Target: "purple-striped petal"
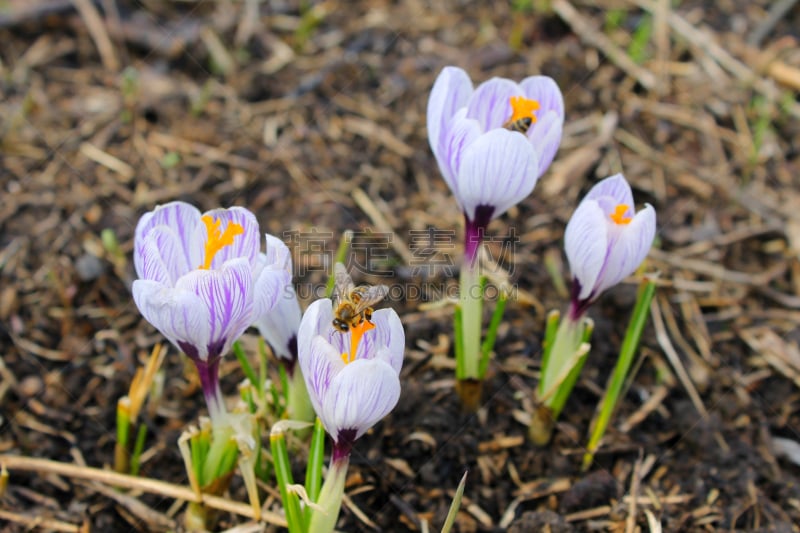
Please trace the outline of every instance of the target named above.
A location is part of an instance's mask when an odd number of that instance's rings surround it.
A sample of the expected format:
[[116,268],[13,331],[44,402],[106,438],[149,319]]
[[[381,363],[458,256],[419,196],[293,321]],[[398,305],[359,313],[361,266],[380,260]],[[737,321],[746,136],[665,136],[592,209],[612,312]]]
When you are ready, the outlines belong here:
[[[169,228],[177,238],[177,243],[168,243],[172,245],[177,245],[177,249],[168,253],[162,253],[162,257],[180,257],[180,267],[176,266],[167,267],[172,271],[179,272],[183,265],[191,265],[189,244],[190,238],[200,221],[200,212],[193,206],[184,202],[175,201],[156,207],[153,211],[146,213],[140,218],[135,231],[134,262],[137,263],[137,257],[141,255],[147,238],[155,228]],[[137,264],[137,272],[141,276],[139,269]],[[193,265],[186,268],[194,268]]]
[[525,97],[529,99],[536,100],[540,105],[539,112],[537,112],[537,117],[550,111],[554,112],[560,119],[563,124],[564,116],[564,103],[562,94],[556,82],[551,77],[538,75],[526,78],[519,84]]
[[266,253],[264,254],[265,263],[274,269],[280,269],[290,273],[293,273],[293,264],[290,250],[282,240],[270,234],[265,234],[266,246]]
[[375,359],[369,360],[359,359],[345,366],[331,381],[323,402],[322,411],[318,413],[333,437],[338,440],[338,433],[343,430],[356,430],[356,440],[376,423],[388,414],[398,402],[400,393],[400,382],[397,374],[391,366],[382,360]]
[[[141,279],[155,281],[163,285],[171,287],[174,286],[175,280],[166,261],[162,252],[168,257],[171,251],[174,251],[176,247],[169,243],[159,246],[159,239],[153,235],[162,228],[152,231],[149,237],[136,245],[134,253],[134,261],[137,274]],[[163,233],[172,232],[167,228],[163,228]]]
[[465,107],[468,100],[473,91],[473,85],[468,75],[462,69],[455,67],[445,67],[437,78],[431,91],[428,102],[427,111],[427,125],[429,142],[435,155],[441,153],[442,140],[446,137],[452,119],[458,109]]
[[210,338],[209,317],[208,308],[203,300],[191,291],[169,287],[150,280],[137,280],[133,282],[132,290],[134,301],[145,319],[157,329],[180,350],[184,350],[181,344],[193,346],[198,353],[186,355],[194,355],[202,360],[206,360],[208,355],[207,348]]
[[650,205],[646,205],[644,209],[637,213],[629,223],[617,227],[618,233],[614,242],[610,244],[604,267],[600,273],[595,285],[595,294],[599,294],[618,283],[635,271],[647,255],[654,239],[656,226],[655,210]]
[[466,109],[461,109],[455,116],[443,142],[441,155],[435,155],[444,179],[458,199],[459,194],[458,177],[462,159],[467,147],[480,137],[482,133],[477,120],[466,118]]
[[375,327],[364,334],[357,353],[357,359],[386,357],[385,361],[399,374],[402,366],[405,347],[405,336],[402,324],[398,315],[392,308],[376,310],[371,317]]
[[329,332],[332,328],[333,313],[331,300],[327,298],[323,298],[315,301],[309,305],[302,317],[298,333],[298,353],[301,360],[305,352],[307,358],[311,350],[311,343],[314,337],[321,335],[328,341]]
[[[174,286],[178,279],[193,269],[187,259],[186,243],[181,241],[181,237],[173,228],[163,225],[155,227],[143,238],[141,243],[145,249],[155,246],[167,272],[170,286]],[[146,271],[136,271],[142,279],[156,279],[149,277]],[[144,260],[149,252],[144,249],[139,260]]]
[[254,324],[278,357],[287,360],[292,360],[296,356],[290,351],[289,344],[292,339],[297,342],[299,327],[301,320],[301,311],[294,288],[291,284],[287,284],[284,291],[278,296],[275,308],[259,317]]
[[510,102],[511,97],[522,95],[522,90],[519,85],[510,80],[502,78],[493,78],[480,84],[471,96],[467,105],[467,117],[477,120],[484,132],[501,127],[512,116],[512,110]]
[[553,160],[561,143],[563,122],[563,116],[559,117],[555,112],[551,111],[540,115],[539,120],[527,131],[527,137],[530,142],[538,154],[538,176],[541,177],[549,167]]
[[565,232],[565,249],[572,275],[580,283],[581,291],[578,296],[578,300],[585,300],[596,290],[595,284],[604,265],[608,247],[608,225],[605,214],[596,201],[588,200],[583,200],[568,222]]
[[280,299],[285,298],[287,287],[291,287],[291,274],[285,270],[279,269],[263,268],[259,273],[253,284],[253,316],[256,320],[260,317],[272,312]]
[[475,210],[478,205],[486,205],[495,207],[491,218],[497,217],[529,195],[532,191],[538,179],[538,160],[536,152],[524,136],[518,133],[502,129],[495,129],[483,135],[468,147],[464,156],[458,178],[459,202],[467,216],[473,221],[475,214]]
[[629,206],[632,210],[634,203],[632,191],[623,174],[616,174],[600,181],[592,187],[585,197],[588,200],[597,200],[603,197],[607,197],[611,198],[615,205],[623,204]]
[[232,344],[253,322],[253,283],[250,265],[244,257],[230,261],[218,269],[193,271],[178,280],[176,288],[187,290],[199,296],[209,314],[209,351],[212,356],[226,353]]
[[327,431],[332,435],[336,435],[331,431],[335,428],[322,416],[329,388],[334,377],[342,371],[345,366],[340,354],[324,339],[320,336],[316,336],[308,342],[307,349],[299,350],[298,358],[301,370],[314,410],[320,416]]

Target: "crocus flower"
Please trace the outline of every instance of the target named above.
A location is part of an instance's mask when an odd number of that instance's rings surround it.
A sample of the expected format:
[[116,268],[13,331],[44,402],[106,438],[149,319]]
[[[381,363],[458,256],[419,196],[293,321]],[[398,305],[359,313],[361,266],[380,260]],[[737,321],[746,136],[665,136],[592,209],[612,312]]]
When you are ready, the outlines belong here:
[[396,312],[391,309],[381,309],[373,312],[371,322],[364,319],[358,327],[351,327],[347,333],[341,333],[332,326],[333,312],[331,299],[320,299],[311,304],[302,318],[298,339],[299,362],[315,411],[334,441],[333,463],[348,457],[354,441],[392,410],[398,401],[400,392],[399,373],[402,365],[405,342],[403,327]]
[[645,258],[653,242],[656,226],[656,211],[648,204],[636,214],[631,188],[622,174],[616,174],[597,183],[581,202],[568,223],[565,232],[565,248],[573,278],[571,313],[582,314],[591,303],[598,298],[603,291],[616,284],[633,272]]
[[445,180],[453,192],[465,216],[467,233],[465,254],[470,264],[474,262],[480,241],[480,232],[494,219],[530,194],[539,178],[551,164],[560,143],[564,118],[563,98],[554,80],[545,76],[531,76],[519,83],[503,78],[493,78],[481,84],[475,90],[466,71],[456,67],[446,67],[437,78],[428,101],[427,118],[429,142]]
[[[276,356],[284,362],[290,375],[293,374],[294,366],[297,360],[297,334],[301,318],[301,311],[294,287],[288,282],[283,291],[279,294],[274,308],[260,316],[256,317],[255,325],[266,341],[271,347]],[[286,245],[278,238],[267,234],[267,253],[263,257],[267,268],[284,270],[291,277],[292,269],[292,261],[290,252]]]
[[197,367],[212,420],[218,420],[225,410],[218,382],[219,359],[229,350],[232,343],[253,323],[254,319],[271,309],[287,283],[288,274],[281,269],[265,268],[266,260],[260,252],[261,235],[254,215],[244,208],[217,209],[201,214],[195,207],[183,202],[174,202],[158,207],[141,218],[135,231],[134,262],[139,279],[134,282],[132,289],[134,299],[142,315],[178,348],[191,358]]

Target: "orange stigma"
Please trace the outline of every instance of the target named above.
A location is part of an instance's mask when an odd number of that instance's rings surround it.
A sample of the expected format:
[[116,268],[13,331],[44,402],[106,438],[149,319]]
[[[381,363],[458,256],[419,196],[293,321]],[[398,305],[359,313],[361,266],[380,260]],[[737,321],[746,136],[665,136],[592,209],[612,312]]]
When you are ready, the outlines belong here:
[[524,118],[529,117],[532,119],[532,123],[536,123],[536,115],[533,113],[541,107],[538,101],[519,96],[514,96],[510,98],[510,103],[512,110],[512,115],[508,121],[512,123]]
[[205,245],[205,262],[197,268],[202,269],[210,269],[214,256],[224,247],[233,244],[234,236],[245,233],[243,228],[239,223],[230,222],[227,226],[224,231],[220,231],[221,220],[215,220],[209,215],[204,215],[201,219],[207,229],[208,239]]
[[362,337],[365,332],[375,328],[374,324],[368,320],[364,319],[356,326],[350,328],[351,336],[350,354],[343,353],[342,358],[345,364],[353,362],[356,358],[357,349]]
[[615,211],[609,216],[616,224],[621,225],[626,225],[630,223],[633,218],[625,215],[629,209],[627,205],[623,204],[619,204],[615,207]]

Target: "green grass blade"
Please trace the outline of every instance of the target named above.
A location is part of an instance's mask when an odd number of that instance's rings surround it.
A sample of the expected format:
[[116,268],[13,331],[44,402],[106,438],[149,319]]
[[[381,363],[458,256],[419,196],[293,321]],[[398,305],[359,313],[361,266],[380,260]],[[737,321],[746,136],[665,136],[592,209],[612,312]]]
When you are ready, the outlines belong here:
[[140,423],[137,433],[137,437],[134,446],[130,461],[130,474],[134,476],[138,475],[140,467],[140,458],[143,451],[147,433],[147,427],[144,423]]
[[274,433],[270,435],[270,442],[274,465],[275,476],[278,484],[287,520],[289,533],[304,533],[303,520],[299,503],[299,497],[287,487],[295,482],[293,482],[290,463],[285,438],[283,433]]
[[252,385],[258,388],[258,378],[243,349],[239,341],[237,340],[232,344],[232,349],[245,375]]
[[440,533],[449,533],[453,526],[458,512],[460,508],[462,498],[466,483],[468,472],[465,472],[458,486],[444,524]]
[[492,315],[485,339],[482,345],[482,355],[479,367],[479,378],[484,379],[491,354],[495,344],[497,335],[497,331],[502,320],[508,298],[504,291],[500,295]]
[[[305,485],[306,492],[311,501],[316,502],[318,499],[322,485],[322,471],[324,459],[324,448],[326,432],[319,418],[316,418],[310,445],[307,465]],[[304,510],[306,523],[310,522],[313,510],[310,506]]]
[[620,351],[618,359],[613,372],[610,378],[604,395],[587,445],[587,451],[583,459],[583,469],[586,470],[590,465],[615,408],[638,347],[644,327],[647,321],[649,308],[655,292],[656,284],[651,280],[646,280],[639,288],[637,299]]
[[288,374],[284,364],[279,364],[278,367],[279,377],[279,381],[280,381],[283,400],[283,406],[280,415],[283,416],[289,404],[289,387],[290,389]]

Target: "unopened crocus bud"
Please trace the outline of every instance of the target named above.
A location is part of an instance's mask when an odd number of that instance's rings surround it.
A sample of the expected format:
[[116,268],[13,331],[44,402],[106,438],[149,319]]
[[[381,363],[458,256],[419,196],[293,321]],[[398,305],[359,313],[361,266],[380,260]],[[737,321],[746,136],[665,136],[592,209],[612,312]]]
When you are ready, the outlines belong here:
[[656,228],[656,212],[649,204],[637,213],[634,208],[631,188],[622,174],[616,174],[597,183],[584,198],[569,221],[565,233],[565,248],[573,279],[570,314],[582,315],[590,304],[599,297],[602,292],[618,283],[636,270],[645,258],[653,242]]

